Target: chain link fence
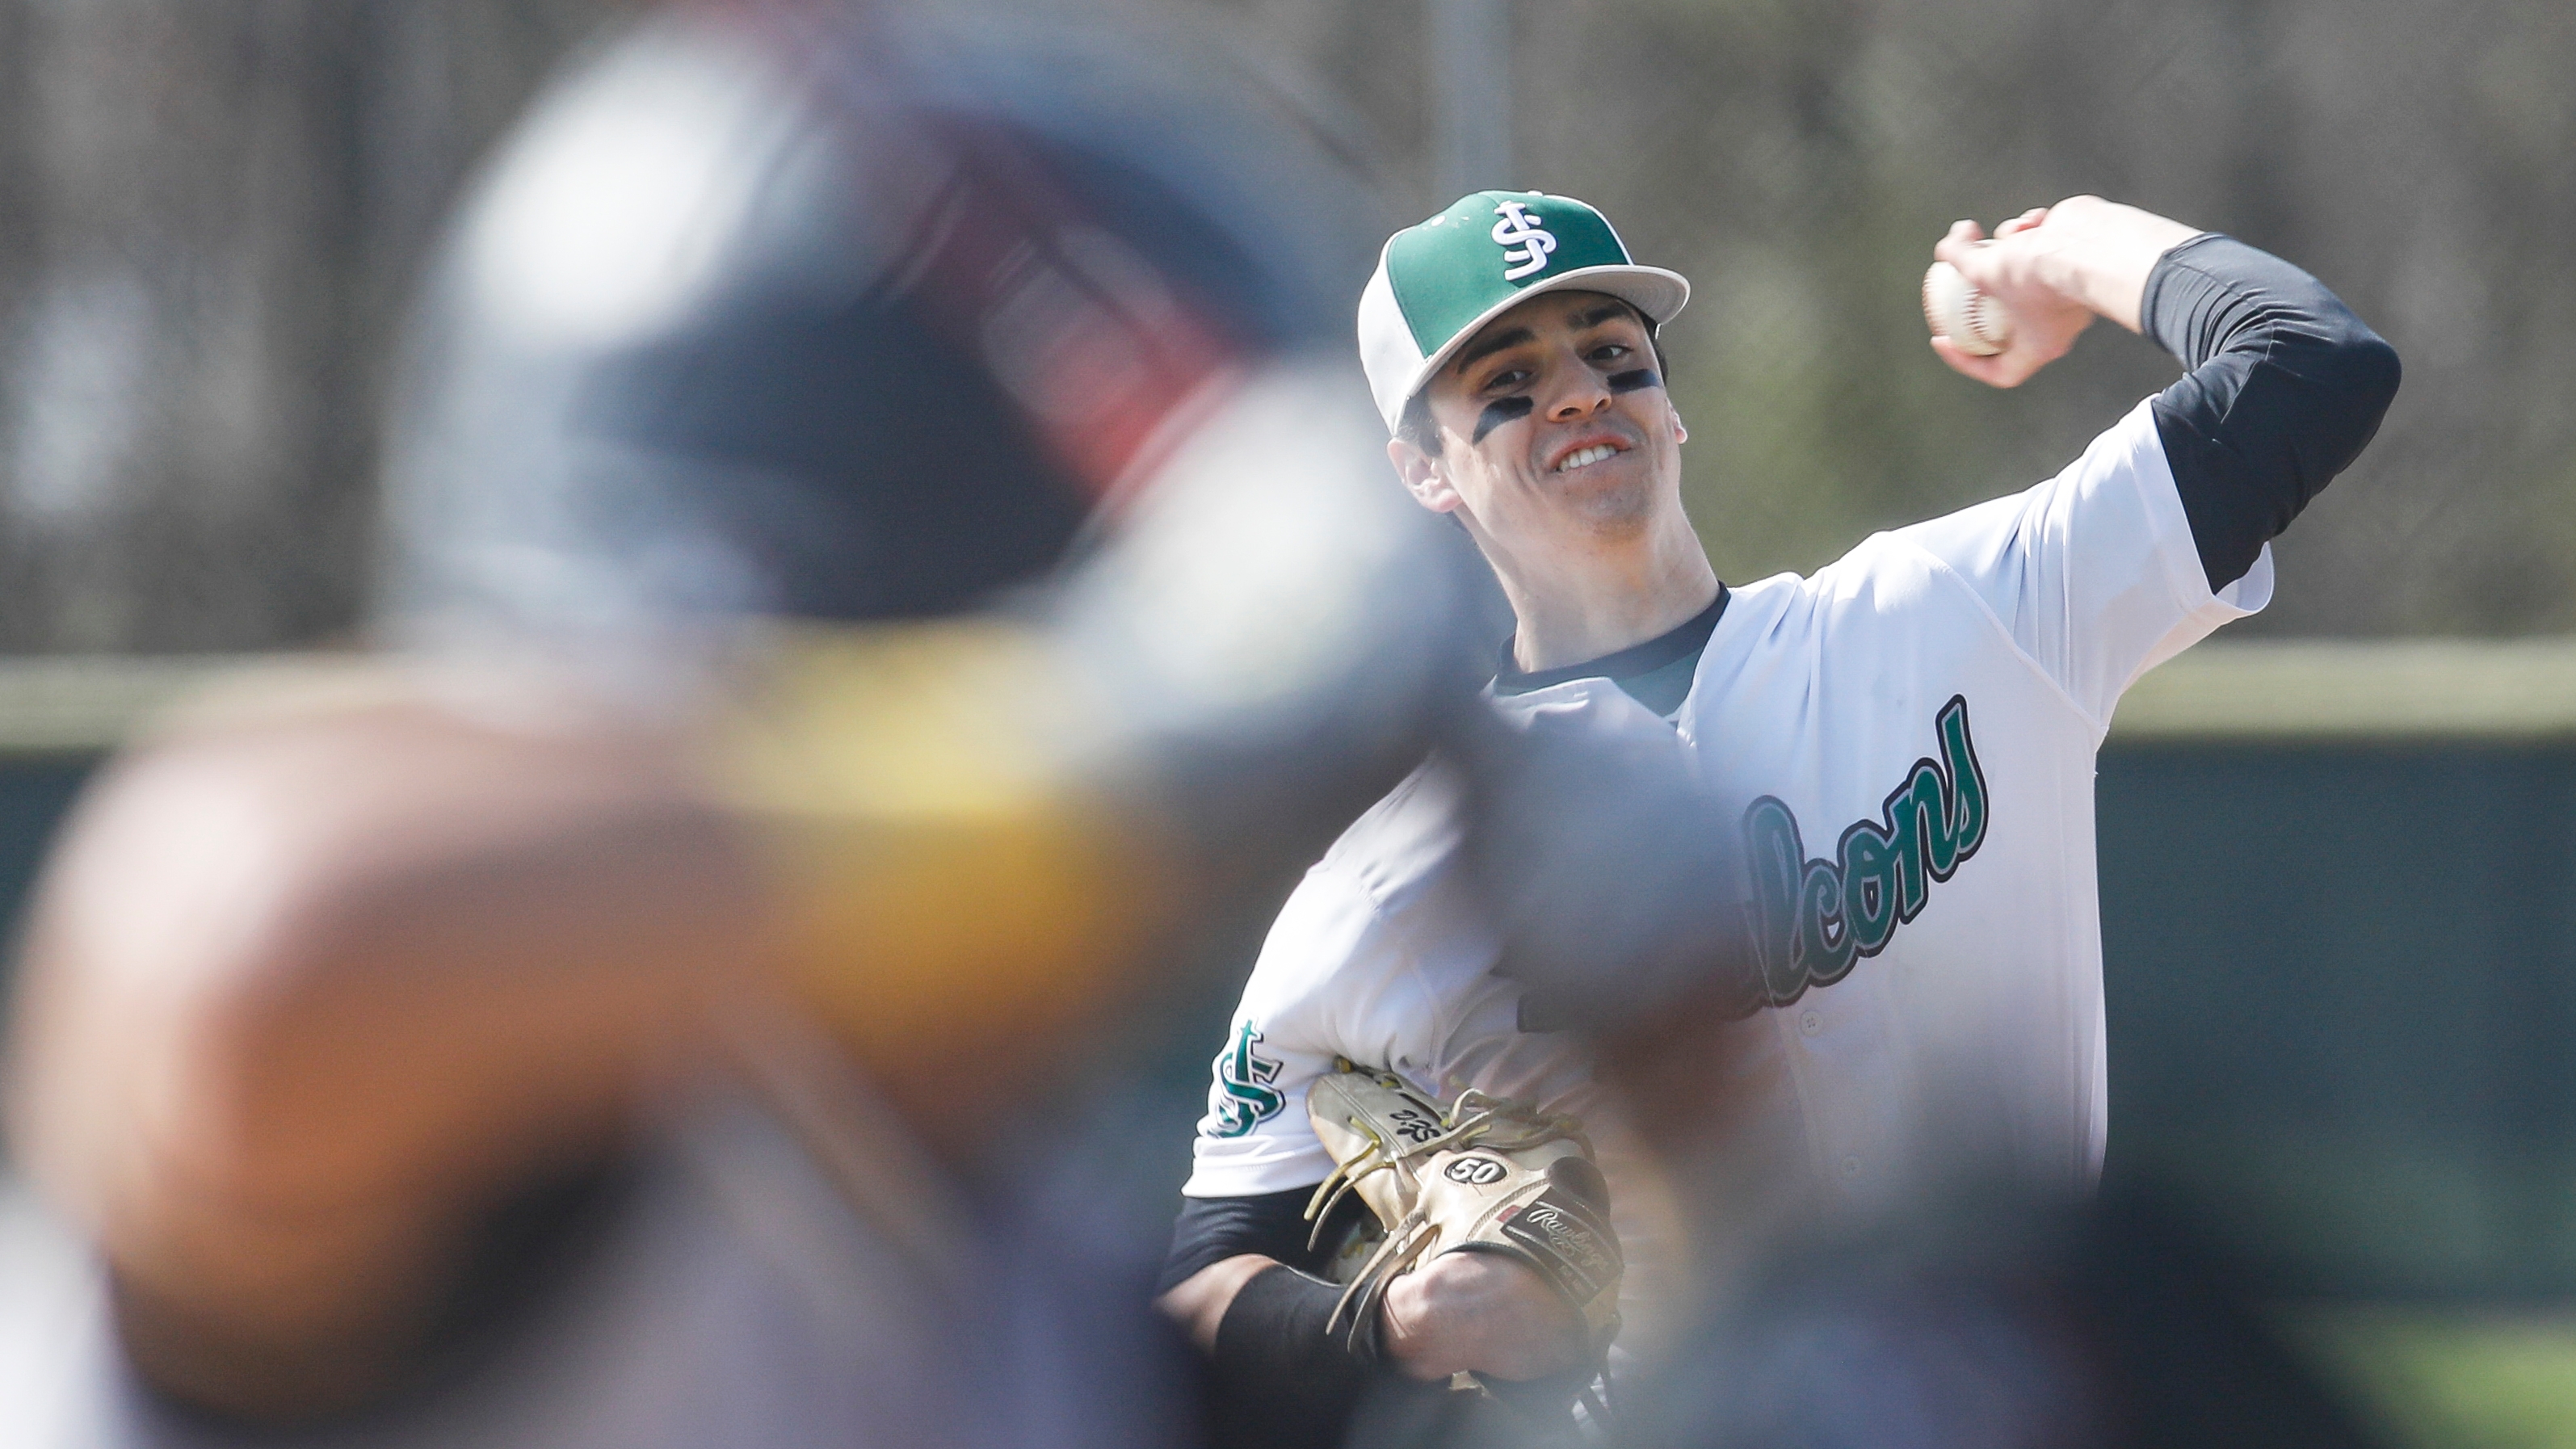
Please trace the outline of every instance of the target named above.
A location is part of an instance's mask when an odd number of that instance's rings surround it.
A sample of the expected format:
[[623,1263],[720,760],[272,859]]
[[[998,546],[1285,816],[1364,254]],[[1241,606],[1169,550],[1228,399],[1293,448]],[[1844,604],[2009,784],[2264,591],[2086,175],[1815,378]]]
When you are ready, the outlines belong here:
[[[2037,480],[2173,372],[2160,352],[2105,326],[2025,389],[2000,395],[1948,373],[1924,347],[1914,291],[1931,242],[1955,216],[1997,217],[2091,190],[2237,235],[2316,270],[2400,347],[2409,378],[2379,440],[2280,545],[2281,599],[2250,631],[2317,635],[2528,634],[2576,628],[2576,271],[2576,10],[2552,0],[1507,0],[1510,62],[1465,115],[1497,129],[1513,173],[1478,181],[1575,193],[1604,205],[1641,255],[1692,275],[1698,299],[1670,333],[1693,515],[1727,578],[1815,567],[1863,535]],[[0,569],[0,651],[215,651],[315,644],[350,628],[364,597],[377,399],[404,294],[457,182],[555,59],[626,8],[603,0],[0,0]],[[1495,152],[1436,135],[1425,0],[1197,0],[1194,19],[1262,53],[1379,164],[1382,221],[1401,225],[1445,204],[1440,158]]]

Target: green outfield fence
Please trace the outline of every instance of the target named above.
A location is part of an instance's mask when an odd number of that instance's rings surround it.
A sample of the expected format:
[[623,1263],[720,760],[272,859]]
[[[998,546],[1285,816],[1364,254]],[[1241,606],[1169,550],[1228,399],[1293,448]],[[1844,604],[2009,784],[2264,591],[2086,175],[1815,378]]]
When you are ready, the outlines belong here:
[[2576,935],[2576,643],[2554,641],[2210,644],[2150,675],[2129,694],[2101,760],[2097,792],[2112,1080],[2109,1182],[2145,1184],[2187,1198],[2271,1279],[2289,1325],[2400,1444],[2486,1449],[2576,1445]]
[[2576,645],[2554,642],[2209,645],[2149,676],[2130,694],[2101,760],[2098,801],[2112,1080],[2111,1174],[2183,1186],[2255,1245],[2286,1288],[2308,1291],[2527,1300],[2576,1298],[2576,829]]

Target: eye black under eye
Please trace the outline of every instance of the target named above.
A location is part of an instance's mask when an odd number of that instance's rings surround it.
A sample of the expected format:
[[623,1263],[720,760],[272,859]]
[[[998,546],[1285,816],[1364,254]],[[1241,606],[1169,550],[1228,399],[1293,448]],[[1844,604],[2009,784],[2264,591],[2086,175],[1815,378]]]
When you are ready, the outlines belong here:
[[1496,428],[1529,415],[1534,409],[1533,399],[1525,395],[1502,397],[1489,404],[1483,411],[1470,442],[1479,444]]

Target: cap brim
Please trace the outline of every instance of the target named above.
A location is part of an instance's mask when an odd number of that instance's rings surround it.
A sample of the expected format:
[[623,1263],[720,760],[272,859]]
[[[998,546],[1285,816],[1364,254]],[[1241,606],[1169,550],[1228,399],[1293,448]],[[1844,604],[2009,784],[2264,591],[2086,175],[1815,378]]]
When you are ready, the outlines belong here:
[[1501,300],[1460,328],[1442,347],[1422,360],[1405,392],[1408,403],[1453,355],[1498,317],[1534,297],[1556,291],[1589,291],[1611,295],[1629,303],[1658,328],[1684,309],[1690,294],[1690,283],[1678,273],[1661,268],[1627,264],[1578,268],[1534,283]]

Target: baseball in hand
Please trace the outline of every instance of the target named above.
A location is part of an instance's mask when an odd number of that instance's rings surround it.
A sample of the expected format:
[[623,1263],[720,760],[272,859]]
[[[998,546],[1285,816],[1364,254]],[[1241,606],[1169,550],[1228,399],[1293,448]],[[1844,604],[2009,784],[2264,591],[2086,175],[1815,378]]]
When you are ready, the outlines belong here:
[[1922,307],[1931,333],[1949,338],[1962,352],[1987,357],[2001,352],[2010,344],[2014,321],[1999,299],[1972,286],[1951,263],[1935,261],[1927,271],[1922,284]]

